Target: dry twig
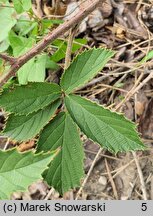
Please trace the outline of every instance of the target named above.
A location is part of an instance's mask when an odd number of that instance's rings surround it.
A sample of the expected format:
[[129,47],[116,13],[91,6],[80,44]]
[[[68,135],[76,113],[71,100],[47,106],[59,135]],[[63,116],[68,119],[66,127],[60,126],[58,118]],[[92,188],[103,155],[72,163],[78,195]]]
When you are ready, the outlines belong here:
[[109,166],[106,158],[105,159],[105,164],[109,179],[110,183],[111,183],[114,195],[115,199],[118,200],[119,199],[117,191],[116,186],[114,182],[113,178],[111,174]]
[[123,100],[117,105],[115,110],[117,110],[124,104],[136,93],[149,81],[153,78],[153,71],[151,71],[149,75],[138,85],[138,84],[142,78],[143,74],[142,73],[134,86],[127,94],[124,99],[125,100]]
[[73,41],[75,34],[76,33],[75,28],[74,29],[70,29],[69,33],[69,37],[68,40],[66,53],[65,60],[65,64],[64,68],[65,70],[69,67],[71,60],[71,55],[73,43]]
[[142,171],[138,160],[137,156],[135,152],[132,152],[134,158],[137,168],[140,180],[142,191],[143,195],[143,199],[146,200],[147,200],[147,194],[144,180]]
[[92,163],[92,164],[84,180],[78,192],[77,193],[75,200],[78,200],[86,183],[87,183],[88,179],[89,178],[92,171],[96,163],[98,158],[102,152],[102,148],[100,148]]

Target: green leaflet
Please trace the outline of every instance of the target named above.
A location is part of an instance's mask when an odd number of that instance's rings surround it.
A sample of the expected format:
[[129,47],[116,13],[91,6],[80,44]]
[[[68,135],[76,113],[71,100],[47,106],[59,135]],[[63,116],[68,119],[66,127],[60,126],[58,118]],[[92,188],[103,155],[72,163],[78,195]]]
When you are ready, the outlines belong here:
[[17,13],[21,13],[27,11],[31,8],[32,4],[31,5],[31,0],[13,0],[14,7],[17,12]]
[[27,84],[29,82],[43,82],[45,79],[46,59],[46,55],[40,55],[40,56],[33,58],[20,68],[18,72],[18,79],[20,84]]
[[66,69],[61,79],[61,87],[67,95],[73,91],[77,88],[80,87],[86,83],[90,80],[95,76],[97,75],[100,70],[101,70],[114,54],[114,52],[106,49],[100,49],[92,49],[84,52],[80,55],[77,56],[71,64],[68,69]]
[[[58,50],[51,56],[51,60],[56,61],[54,62],[59,62],[61,60],[65,58],[67,46],[67,42],[59,39],[58,39],[54,41],[53,44],[54,45],[58,47]],[[78,50],[85,44],[87,43],[87,41],[84,37],[83,39],[77,38],[79,39],[75,39],[73,42],[72,49],[72,53],[74,53]]]
[[87,135],[87,137],[98,143],[102,146],[106,148],[110,151],[117,153],[118,151],[141,150],[146,149],[142,142],[141,142],[137,133],[135,130],[135,125],[131,122],[123,117],[125,116],[114,113],[109,110],[102,107],[90,101],[75,95],[70,95],[65,97],[65,103],[69,113],[73,119],[78,125],[83,132]]
[[61,101],[59,100],[53,103],[45,108],[45,109],[32,113],[26,116],[24,115],[20,115],[20,116],[12,114],[9,117],[7,121],[6,126],[3,132],[3,134],[9,137],[14,140],[19,141],[25,141],[30,139],[36,136],[44,126],[48,123],[61,103]]
[[58,65],[54,62],[50,60],[50,58],[45,54],[46,55],[42,54],[43,55],[35,56],[37,57],[31,59],[18,70],[18,79],[20,84],[27,84],[29,82],[44,82],[46,73],[46,68],[48,68],[54,70],[58,69]]
[[30,184],[40,179],[41,179],[41,174],[46,168],[47,170],[47,166],[51,161],[57,153],[57,151],[46,153],[48,154],[38,154],[36,155],[32,152],[20,153],[13,149],[14,150],[4,151],[6,152],[0,151],[0,186],[1,184],[0,193],[0,199],[8,199],[10,198],[10,194],[17,191],[25,191]]
[[46,68],[49,69],[54,70],[52,71],[59,69],[60,68],[56,62],[52,61],[48,55],[46,57]]
[[22,114],[26,115],[33,112],[43,108],[45,107],[57,99],[61,96],[61,92],[60,87],[56,84],[45,83],[39,82],[41,83],[30,83],[27,85],[15,86],[12,90],[11,88],[8,90],[4,90],[0,96],[0,106],[4,107],[5,108],[7,112],[11,112],[16,113],[19,115],[23,115]]
[[15,15],[14,17],[13,15],[15,11],[13,8],[7,7],[0,7],[0,27],[1,31],[0,36],[0,42],[1,42],[8,37],[8,34],[11,29],[16,23]]
[[153,58],[153,50],[152,50],[147,53],[147,55],[137,64],[142,64]]
[[26,37],[28,34],[29,38],[31,36],[33,36],[35,39],[37,35],[37,33],[36,31],[34,36],[33,34],[33,30],[34,32],[37,28],[38,26],[38,22],[37,24],[36,20],[31,20],[28,16],[27,18],[26,14],[22,14],[18,19],[14,29],[14,31],[18,33],[18,35]]
[[9,41],[11,46],[13,50],[13,53],[14,57],[17,57],[24,54],[30,50],[35,43],[35,41],[32,37],[28,38],[16,35],[12,30],[9,34]]
[[62,112],[51,121],[44,129],[41,134],[39,139],[37,148],[37,152],[44,151],[53,150],[61,146],[61,151],[50,165],[48,170],[43,174],[44,179],[46,180],[48,184],[52,186],[62,194],[71,188],[73,188],[80,185],[80,180],[83,175],[83,159],[84,157],[82,144],[79,135],[78,130],[75,124],[72,120],[68,113]]

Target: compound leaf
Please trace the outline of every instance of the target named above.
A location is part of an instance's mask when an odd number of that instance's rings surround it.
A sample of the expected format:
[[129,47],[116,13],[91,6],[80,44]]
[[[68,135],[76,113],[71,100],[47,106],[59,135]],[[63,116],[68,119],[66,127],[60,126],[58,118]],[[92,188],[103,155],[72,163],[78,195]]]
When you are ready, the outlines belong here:
[[96,76],[99,71],[101,70],[114,54],[114,52],[110,50],[99,48],[101,49],[92,49],[84,52],[80,55],[77,56],[71,64],[68,69],[66,69],[61,79],[61,86],[65,93],[68,94],[75,90],[76,88],[80,87],[86,83],[90,80],[95,76]]
[[5,151],[6,152],[0,151],[0,186],[1,184],[0,192],[0,199],[9,199],[11,193],[18,191],[25,191],[30,184],[42,178],[41,174],[44,170],[48,168],[47,166],[51,161],[57,153],[57,151],[51,152],[44,154],[38,154],[36,155],[32,152],[20,153],[14,149],[13,150]]
[[25,141],[30,139],[36,136],[40,131],[49,121],[62,101],[58,100],[53,103],[45,108],[45,109],[34,112],[26,116],[24,115],[18,115],[10,114],[10,115],[7,121],[6,126],[3,132],[3,134],[9,137],[14,140],[19,141]]
[[80,180],[83,175],[83,157],[84,157],[82,144],[79,135],[78,130],[76,125],[71,118],[68,113],[62,112],[51,121],[45,128],[40,136],[38,143],[37,150],[38,152],[43,151],[54,150],[59,147],[61,147],[60,153],[55,157],[54,162],[50,164],[49,168],[43,175],[44,179],[46,180],[48,184],[52,186],[62,194],[71,188],[73,188],[80,185]]
[[15,88],[11,88],[8,90],[4,90],[0,96],[0,106],[5,107],[6,111],[16,113],[20,115],[26,115],[33,112],[43,108],[45,107],[57,99],[61,96],[61,92],[60,88],[57,84],[53,84],[40,82],[41,83],[30,83],[27,85],[17,85],[13,87]]
[[140,140],[138,135],[135,129],[135,125],[131,122],[127,120],[124,116],[111,111],[88,100],[74,95],[70,95],[66,96],[65,103],[69,113],[73,119],[78,125],[83,132],[90,138],[94,141],[98,143],[103,147],[107,148],[108,150],[116,153],[119,151],[140,150],[144,150],[146,148]]

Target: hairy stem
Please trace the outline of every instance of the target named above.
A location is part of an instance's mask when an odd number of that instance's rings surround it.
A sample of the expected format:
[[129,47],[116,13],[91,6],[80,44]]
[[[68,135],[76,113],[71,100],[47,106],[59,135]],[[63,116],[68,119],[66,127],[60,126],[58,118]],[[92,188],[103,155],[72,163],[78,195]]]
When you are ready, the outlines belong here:
[[16,58],[9,56],[5,54],[1,54],[0,52],[0,58],[8,62],[10,62],[10,64],[13,64],[16,60]]

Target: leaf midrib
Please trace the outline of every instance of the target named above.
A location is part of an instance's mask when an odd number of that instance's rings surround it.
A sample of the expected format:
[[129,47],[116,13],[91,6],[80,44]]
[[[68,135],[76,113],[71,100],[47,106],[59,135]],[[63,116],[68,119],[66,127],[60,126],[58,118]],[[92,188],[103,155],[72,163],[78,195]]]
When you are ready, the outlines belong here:
[[[25,157],[24,157],[19,161],[17,163],[17,164],[16,163],[14,168],[9,170],[5,172],[1,172],[1,171],[0,169],[0,174],[4,174],[12,171],[21,169],[27,167],[31,166],[32,164],[36,164],[43,160],[47,159],[47,156],[45,159],[45,157],[41,159],[36,162],[33,161],[33,162],[27,165],[23,165],[22,167],[16,168],[16,167],[18,163],[22,161],[23,160],[25,160]],[[10,154],[8,158],[7,159],[7,160],[6,159],[1,167],[1,170],[2,168],[7,161],[8,160],[11,155],[12,157],[12,154]],[[30,156],[28,155],[28,153],[26,157]],[[48,156],[49,158],[49,155]]]
[[[97,118],[97,115],[95,115],[92,113],[91,113],[86,109],[85,108],[85,107],[80,105],[79,103],[75,102],[75,100],[71,98],[74,102],[86,111],[89,115],[94,116],[97,120],[98,121],[102,121],[98,119],[100,118]],[[124,135],[116,130],[114,129],[116,128],[111,127],[108,123],[107,125],[104,121],[104,125],[105,124],[108,126],[117,133],[121,134],[122,136]],[[136,142],[132,140],[128,137],[128,139],[126,136],[126,140],[127,139],[135,143],[136,143]],[[139,145],[140,145],[140,144],[139,143]]]
[[[24,100],[36,99],[37,97],[37,99],[42,97],[46,97],[44,96],[48,97],[54,94],[56,94],[61,93],[60,89],[59,91],[48,93],[50,94],[46,94],[38,96],[34,96],[29,98],[25,98]],[[23,102],[23,97],[22,99],[18,99],[17,97],[16,101],[21,101],[22,100]],[[13,102],[12,101],[12,103],[13,103]]]

